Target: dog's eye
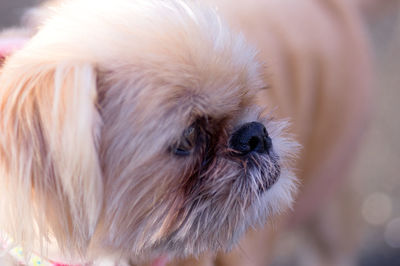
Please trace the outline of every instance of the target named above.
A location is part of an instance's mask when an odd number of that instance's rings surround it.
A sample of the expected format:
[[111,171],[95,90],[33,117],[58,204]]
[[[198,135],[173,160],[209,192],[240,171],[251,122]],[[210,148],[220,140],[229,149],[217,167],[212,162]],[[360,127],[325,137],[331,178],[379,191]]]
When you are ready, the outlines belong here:
[[190,155],[191,151],[192,151],[196,144],[197,138],[197,129],[196,125],[193,125],[184,130],[181,139],[174,149],[173,148],[173,153],[176,155],[181,156],[185,156]]

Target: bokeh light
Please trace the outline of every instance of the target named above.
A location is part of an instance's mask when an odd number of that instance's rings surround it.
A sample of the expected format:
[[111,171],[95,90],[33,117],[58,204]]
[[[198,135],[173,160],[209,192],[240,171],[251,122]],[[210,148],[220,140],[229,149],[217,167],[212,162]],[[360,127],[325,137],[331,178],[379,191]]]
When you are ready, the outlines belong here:
[[390,247],[395,248],[400,248],[400,217],[392,220],[387,224],[384,235],[385,241]]
[[376,192],[376,193],[371,194],[367,197],[363,203],[362,208],[362,214],[366,222],[373,225],[381,225],[385,223],[390,217],[392,212],[392,206],[390,198],[385,194]]

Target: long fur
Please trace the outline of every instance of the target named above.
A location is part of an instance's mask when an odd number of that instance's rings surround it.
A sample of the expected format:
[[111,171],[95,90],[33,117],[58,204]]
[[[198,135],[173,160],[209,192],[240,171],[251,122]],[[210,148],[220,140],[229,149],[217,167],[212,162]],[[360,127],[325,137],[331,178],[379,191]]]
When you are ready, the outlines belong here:
[[[29,252],[39,250],[44,253],[47,245],[56,245],[72,260],[85,261],[113,253],[140,261],[166,253],[177,256],[197,254],[207,250],[230,249],[250,226],[262,223],[272,215],[289,207],[296,187],[290,161],[298,147],[285,132],[287,123],[273,121],[262,115],[255,103],[257,91],[265,87],[262,65],[257,59],[257,50],[246,42],[242,35],[231,31],[213,9],[194,1],[122,0],[74,0],[50,4],[38,31],[25,47],[6,60],[0,76],[0,230]],[[228,148],[229,137],[242,122],[263,121],[273,140],[273,156],[264,155],[242,160],[233,159]],[[183,131],[195,122],[199,129],[199,143],[192,155],[184,158],[175,157],[169,150],[181,137]],[[280,178],[267,191],[259,191],[272,176]]]

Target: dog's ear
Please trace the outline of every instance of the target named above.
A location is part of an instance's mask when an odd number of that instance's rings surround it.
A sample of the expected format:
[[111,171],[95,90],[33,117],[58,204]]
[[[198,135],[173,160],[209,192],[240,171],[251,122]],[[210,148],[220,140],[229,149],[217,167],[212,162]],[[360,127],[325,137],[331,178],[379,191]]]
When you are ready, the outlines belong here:
[[87,246],[97,222],[102,202],[102,182],[100,165],[97,151],[101,124],[101,118],[96,107],[97,94],[96,87],[96,71],[90,63],[58,62],[56,60],[42,59],[37,55],[26,53],[23,49],[9,58],[0,73],[0,232],[5,232],[17,243],[29,250],[38,239],[44,240],[55,239],[60,247],[67,251],[75,250],[83,253]]

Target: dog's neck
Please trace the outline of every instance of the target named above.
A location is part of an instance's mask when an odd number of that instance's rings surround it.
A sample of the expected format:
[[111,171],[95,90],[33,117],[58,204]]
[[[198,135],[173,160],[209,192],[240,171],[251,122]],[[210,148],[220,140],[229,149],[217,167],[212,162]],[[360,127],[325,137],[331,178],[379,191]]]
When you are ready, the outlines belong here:
[[[70,262],[61,256],[59,252],[56,251],[57,247],[48,247],[48,258],[42,257],[35,253],[26,254],[22,248],[14,243],[10,238],[3,236],[0,239],[0,262],[2,261],[1,257],[9,254],[17,265],[36,266],[79,266],[94,265],[99,266],[114,265],[114,261],[113,258],[103,258],[94,262],[79,262],[81,263]],[[161,256],[153,260],[150,265],[153,266],[164,266],[168,263],[169,259],[167,255]]]
[[[63,259],[54,259],[44,258],[34,253],[26,254],[22,248],[14,243],[12,240],[3,236],[0,240],[0,245],[2,250],[1,254],[5,255],[7,254],[11,256],[14,261],[19,265],[36,266],[62,266],[60,265],[67,266],[82,266],[87,264],[80,264],[82,263],[76,264],[66,263],[61,260]],[[55,252],[50,252],[53,253]]]

